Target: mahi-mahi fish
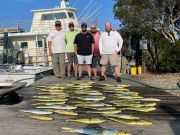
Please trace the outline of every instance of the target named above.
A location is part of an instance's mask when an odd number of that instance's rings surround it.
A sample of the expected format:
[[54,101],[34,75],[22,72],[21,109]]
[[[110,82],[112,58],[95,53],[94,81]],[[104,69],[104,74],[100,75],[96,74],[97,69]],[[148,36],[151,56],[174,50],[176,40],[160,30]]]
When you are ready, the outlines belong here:
[[96,118],[76,118],[74,119],[67,119],[66,121],[78,122],[82,123],[91,124],[96,124],[101,123],[105,121],[104,119]]
[[110,120],[120,123],[132,125],[146,126],[152,125],[152,122],[141,120],[128,120],[116,118],[109,118]]
[[53,105],[49,106],[36,106],[36,108],[43,109],[52,109],[65,110],[73,110],[77,108],[78,107],[67,105]]
[[126,119],[132,120],[135,119],[140,119],[140,118],[132,115],[126,114],[108,114],[104,116],[117,118]]
[[20,112],[29,113],[42,115],[51,114],[54,112],[43,110],[37,109],[34,109],[30,110],[19,110]]
[[106,114],[104,115],[109,114],[116,114],[121,112],[121,110],[111,110],[99,111],[93,110],[95,111],[87,111],[87,113],[100,114]]
[[128,133],[127,132],[113,129],[96,128],[83,128],[77,129],[65,127],[63,127],[61,128],[67,132],[71,132],[83,134],[88,135],[132,135]]
[[154,107],[129,107],[127,108],[123,108],[120,110],[130,110],[142,112],[148,112],[156,110],[156,108]]
[[53,120],[53,118],[52,117],[42,116],[28,116],[30,117],[38,120],[49,121]]
[[56,110],[53,112],[63,115],[68,115],[77,116],[78,114],[78,113],[71,111],[67,110],[69,111],[63,110]]

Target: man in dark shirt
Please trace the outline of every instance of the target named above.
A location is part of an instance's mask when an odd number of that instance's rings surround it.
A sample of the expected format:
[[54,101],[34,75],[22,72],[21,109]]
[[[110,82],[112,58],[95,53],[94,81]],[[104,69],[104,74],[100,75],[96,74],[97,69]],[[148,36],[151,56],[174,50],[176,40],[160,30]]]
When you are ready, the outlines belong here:
[[76,36],[74,41],[75,49],[76,54],[77,52],[78,63],[78,67],[79,75],[77,79],[77,80],[81,80],[82,78],[82,66],[85,62],[87,70],[89,78],[89,80],[93,80],[91,74],[91,68],[92,58],[93,54],[92,56],[94,49],[94,39],[92,35],[88,32],[87,31],[87,25],[86,23],[82,23],[81,26],[82,31],[78,34]]

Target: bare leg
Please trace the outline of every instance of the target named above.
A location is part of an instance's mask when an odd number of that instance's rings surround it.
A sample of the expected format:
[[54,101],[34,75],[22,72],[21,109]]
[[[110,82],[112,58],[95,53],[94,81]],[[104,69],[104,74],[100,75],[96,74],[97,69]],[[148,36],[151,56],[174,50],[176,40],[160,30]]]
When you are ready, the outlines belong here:
[[97,68],[93,68],[92,71],[93,71],[94,79],[97,79]]
[[82,76],[82,65],[80,65],[82,64],[78,65],[79,76]]
[[105,70],[104,75],[105,80],[107,80],[107,68],[105,66]]
[[106,66],[102,65],[101,68],[101,76],[105,76],[106,68]]
[[74,75],[77,76],[77,64],[74,64]]
[[87,64],[86,66],[88,74],[88,76],[91,76],[91,68],[90,64]]
[[115,71],[116,77],[120,77],[120,70],[118,66],[116,66],[114,67]]
[[68,72],[68,77],[70,77],[71,68],[71,64],[68,64],[68,70],[67,68]]

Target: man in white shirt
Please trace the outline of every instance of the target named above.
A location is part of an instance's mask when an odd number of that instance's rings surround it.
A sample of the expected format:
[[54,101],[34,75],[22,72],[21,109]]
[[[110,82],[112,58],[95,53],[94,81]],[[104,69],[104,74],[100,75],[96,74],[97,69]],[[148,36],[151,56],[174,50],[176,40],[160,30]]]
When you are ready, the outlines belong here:
[[56,21],[55,24],[55,30],[51,31],[49,34],[48,39],[49,55],[52,56],[52,60],[53,70],[56,77],[60,79],[60,78],[64,78],[65,76],[65,67],[64,69],[65,57],[66,45],[65,36],[65,32],[66,31],[62,30],[61,26],[61,22],[60,21]]
[[102,33],[99,42],[99,48],[101,56],[101,59],[100,64],[102,65],[101,68],[101,76],[99,80],[100,81],[106,80],[105,79],[106,66],[110,61],[111,66],[115,68],[114,69],[117,79],[117,82],[121,82],[120,74],[120,70],[118,66],[118,52],[121,51],[122,46],[123,42],[123,40],[120,34],[116,31],[112,31],[112,27],[110,22],[106,22],[105,27],[105,29],[106,31]]

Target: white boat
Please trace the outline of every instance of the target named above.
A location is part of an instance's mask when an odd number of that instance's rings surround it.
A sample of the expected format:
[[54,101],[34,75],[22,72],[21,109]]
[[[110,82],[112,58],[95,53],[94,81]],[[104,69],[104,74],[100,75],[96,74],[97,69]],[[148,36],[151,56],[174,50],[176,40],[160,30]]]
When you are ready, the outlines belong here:
[[36,81],[37,80],[44,77],[44,76],[48,75],[52,73],[52,68],[50,67],[34,66],[30,66],[14,65],[0,65],[0,82],[1,86],[7,85],[5,86],[7,86],[17,82],[27,82],[27,84],[26,86],[30,85]]
[[[11,40],[7,42],[12,42],[13,47],[11,48],[6,48],[7,52],[11,52],[14,54],[9,54],[7,55],[12,55],[14,58],[21,47],[24,51],[26,62],[26,64],[32,64],[36,66],[28,66],[12,65],[6,66],[8,65],[3,65],[7,68],[1,69],[0,67],[0,82],[3,82],[5,86],[6,85],[10,85],[11,83],[18,82],[27,82],[27,86],[33,83],[38,79],[44,76],[44,74],[48,74],[52,71],[51,62],[51,57],[48,55],[47,40],[48,33],[55,28],[54,25],[57,20],[61,21],[62,25],[62,29],[68,30],[69,28],[68,29],[69,22],[73,22],[75,25],[75,30],[79,30],[80,27],[79,22],[76,15],[77,9],[72,7],[67,7],[68,0],[61,0],[60,5],[54,8],[46,9],[31,10],[34,15],[32,21],[22,21],[12,22],[9,24],[18,24],[16,25],[18,26],[9,28],[8,25],[6,28],[7,22],[1,22],[1,23],[3,27],[0,26],[0,64],[3,64],[3,59],[4,61],[3,55],[5,43],[2,41],[5,39],[4,32],[8,32],[8,38]],[[30,27],[27,31],[26,27],[21,27],[22,25],[20,24],[25,24],[30,25]],[[95,13],[94,11],[93,14]]]

